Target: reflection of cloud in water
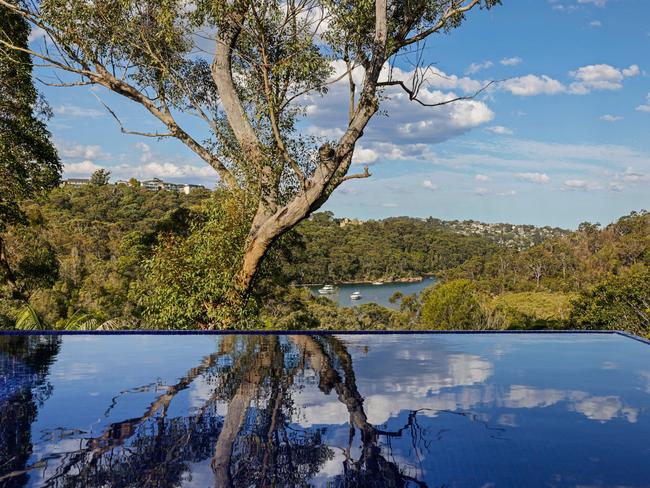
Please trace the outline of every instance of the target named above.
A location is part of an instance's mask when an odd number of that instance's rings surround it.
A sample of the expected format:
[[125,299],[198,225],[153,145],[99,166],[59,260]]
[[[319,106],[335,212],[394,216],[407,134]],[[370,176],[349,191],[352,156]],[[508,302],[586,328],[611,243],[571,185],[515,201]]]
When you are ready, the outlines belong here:
[[626,418],[628,422],[633,423],[637,422],[638,409],[625,406],[617,396],[593,396],[583,391],[575,390],[542,389],[520,385],[512,385],[503,399],[503,406],[510,408],[541,408],[550,406],[563,401],[568,401],[568,410],[581,413],[591,420],[606,421],[621,417]]
[[63,367],[62,367],[57,364],[53,371],[53,377],[58,380],[63,381],[72,381],[88,379],[97,376],[100,371],[99,365],[95,363],[85,362],[72,362]]
[[401,394],[383,395],[369,395],[364,402],[369,422],[376,424],[382,424],[390,418],[398,415],[401,411],[426,409],[420,413],[426,416],[436,416],[439,411],[446,410],[453,411],[470,409],[477,404],[488,403],[494,400],[493,388],[483,388],[463,387],[457,391],[443,392],[428,397],[424,396],[416,397]]
[[[399,372],[404,371],[404,374],[396,375],[394,370],[391,374],[370,379],[364,378],[359,380],[360,393],[364,396],[365,411],[371,424],[383,424],[390,418],[405,410],[427,409],[432,410],[449,410],[466,409],[479,402],[486,400],[484,396],[490,394],[484,390],[463,388],[456,391],[441,391],[463,386],[471,386],[485,382],[491,376],[493,369],[491,363],[477,355],[454,353],[440,351],[405,349],[394,349],[394,358],[399,359],[401,365]],[[339,401],[334,393],[325,395],[315,388],[306,388],[294,394],[295,404],[301,405],[300,414],[293,420],[304,427],[326,424],[340,425],[349,421],[349,415],[344,404]],[[310,383],[317,383],[310,370],[306,370],[303,377]],[[426,415],[435,415],[435,412],[422,412]],[[381,354],[387,351],[374,351]],[[395,359],[386,358],[387,362]]]
[[588,418],[592,420],[607,421],[622,416],[626,418],[629,423],[636,423],[638,415],[638,410],[630,407],[625,407],[617,396],[608,396],[604,397],[592,396],[571,404],[570,408],[585,415]]
[[541,389],[520,385],[512,385],[506,394],[503,400],[504,406],[511,408],[527,408],[546,407],[557,403],[565,399],[566,394],[563,390],[549,389]]

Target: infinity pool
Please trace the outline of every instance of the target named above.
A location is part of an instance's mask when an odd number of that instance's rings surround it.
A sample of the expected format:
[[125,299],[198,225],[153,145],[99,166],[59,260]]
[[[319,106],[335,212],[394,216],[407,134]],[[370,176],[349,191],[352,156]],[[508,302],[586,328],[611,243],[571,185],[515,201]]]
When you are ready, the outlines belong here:
[[492,334],[270,335],[0,335],[0,487],[40,486],[57,487],[260,487],[264,486],[411,487],[645,487],[650,486],[650,345],[619,334],[496,333]]

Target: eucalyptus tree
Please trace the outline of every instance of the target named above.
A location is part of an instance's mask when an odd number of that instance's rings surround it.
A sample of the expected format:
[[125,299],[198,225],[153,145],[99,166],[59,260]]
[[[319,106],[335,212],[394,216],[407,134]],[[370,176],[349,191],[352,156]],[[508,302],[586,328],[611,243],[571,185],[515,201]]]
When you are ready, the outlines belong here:
[[[370,177],[367,167],[360,173],[349,174],[354,151],[369,121],[378,113],[384,88],[391,85],[405,91],[409,99],[428,105],[417,96],[428,71],[421,65],[409,79],[396,79],[391,69],[398,54],[419,49],[430,35],[449,32],[461,24],[469,10],[496,6],[498,0],[59,0],[0,0],[1,5],[19,14],[46,34],[41,46],[30,50],[0,38],[1,46],[28,53],[61,74],[55,86],[100,85],[144,107],[162,126],[156,133],[122,125],[118,114],[107,105],[123,132],[156,138],[176,138],[218,172],[220,183],[253,207],[234,288],[240,295],[249,292],[263,258],[275,240],[320,207],[337,187],[349,179]],[[349,100],[340,109],[347,119],[336,140],[313,139],[301,131],[309,117],[306,100],[322,94],[336,81],[349,84]],[[194,115],[203,125],[203,131],[187,121]],[[334,70],[334,60],[346,65],[343,72]],[[353,72],[362,73],[362,83],[356,84]],[[452,103],[459,98],[429,105]]]

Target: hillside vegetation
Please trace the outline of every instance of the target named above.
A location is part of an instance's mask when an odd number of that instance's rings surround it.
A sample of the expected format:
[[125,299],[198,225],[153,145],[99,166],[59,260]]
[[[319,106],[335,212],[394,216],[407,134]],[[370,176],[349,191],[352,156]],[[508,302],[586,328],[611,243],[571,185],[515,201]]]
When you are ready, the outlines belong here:
[[[482,304],[482,313],[473,317],[475,322],[490,327],[570,327],[594,329],[623,329],[646,335],[650,330],[650,214],[643,211],[632,213],[605,227],[586,223],[582,224],[577,231],[561,237],[549,239],[526,250],[503,249],[486,256],[474,256],[458,267],[442,271],[439,275],[445,286],[451,287],[456,283],[463,283],[467,286],[464,295]],[[438,290],[430,293],[431,304],[445,299]],[[437,326],[442,321],[435,318],[423,321],[430,326]],[[427,308],[425,302],[423,316]]]
[[[644,212],[631,214],[606,227],[584,223],[575,233],[556,229],[401,217],[367,222],[335,218],[329,212],[315,214],[274,245],[244,312],[251,322],[231,324],[236,327],[363,329],[425,328],[623,328],[639,334],[648,334],[650,309],[650,215]],[[212,318],[207,298],[216,295],[228,300],[225,290],[238,261],[237,243],[244,237],[237,224],[246,210],[241,203],[218,192],[199,191],[188,194],[102,184],[75,189],[59,188],[22,206],[28,221],[10,227],[5,233],[6,263],[13,272],[17,288],[0,287],[0,327],[46,328],[147,327],[196,328]],[[306,289],[293,286],[309,283],[407,279],[435,273],[439,283],[419,296],[395,296],[399,311],[372,304],[342,309],[324,297],[312,297]]]

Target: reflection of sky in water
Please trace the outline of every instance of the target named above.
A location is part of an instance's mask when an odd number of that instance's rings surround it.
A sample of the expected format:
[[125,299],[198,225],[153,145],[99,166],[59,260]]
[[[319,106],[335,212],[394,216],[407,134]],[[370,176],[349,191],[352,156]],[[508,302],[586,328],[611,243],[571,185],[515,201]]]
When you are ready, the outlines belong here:
[[[341,351],[311,338],[279,338],[277,350],[263,344],[246,352],[244,345],[255,338],[200,336],[65,336],[47,374],[48,393],[30,425],[32,448],[26,466],[48,458],[48,467],[31,471],[26,483],[37,487],[62,465],[68,456],[106,433],[112,426],[140,416],[168,392],[170,397],[163,418],[189,421],[199,414],[218,418],[219,425],[237,425],[232,446],[232,473],[242,471],[240,455],[255,456],[243,439],[260,434],[256,422],[277,403],[286,416],[284,435],[301,437],[318,432],[322,442],[332,450],[317,466],[310,483],[323,486],[342,473],[346,456],[359,460],[364,454],[359,423],[350,443],[350,421],[355,391],[362,400],[356,407],[376,434],[382,458],[406,476],[436,486],[650,486],[650,346],[616,334],[544,334],[422,335],[344,335],[335,340]],[[209,486],[215,482],[211,462],[214,440],[204,456],[195,455],[185,463],[179,483],[184,486]],[[24,387],[22,367],[2,372],[6,395]],[[250,408],[236,423],[238,399]],[[137,428],[143,428],[163,417],[162,409]],[[346,373],[346,356],[349,352],[354,379]],[[283,396],[274,396],[275,385],[284,385]],[[0,406],[0,420],[10,408]],[[0,462],[0,486],[5,471]]]

